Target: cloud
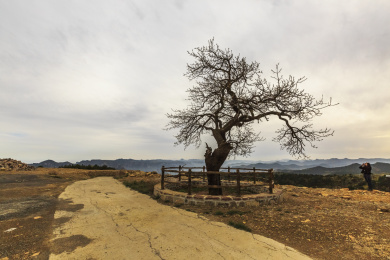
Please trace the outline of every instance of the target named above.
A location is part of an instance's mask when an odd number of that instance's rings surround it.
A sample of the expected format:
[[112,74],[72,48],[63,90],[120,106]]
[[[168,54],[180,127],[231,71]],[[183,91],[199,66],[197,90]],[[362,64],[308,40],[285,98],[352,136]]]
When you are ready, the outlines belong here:
[[[275,64],[280,62],[284,75],[305,76],[309,79],[301,86],[317,97],[331,98],[340,105],[324,110],[324,115],[314,122],[319,128],[327,126],[336,130],[335,137],[323,141],[316,150],[311,151],[313,157],[346,157],[364,152],[356,146],[357,138],[369,146],[372,142],[377,152],[370,148],[373,155],[386,157],[388,153],[387,125],[381,123],[386,121],[390,94],[387,77],[390,72],[390,38],[389,19],[390,1],[363,2],[334,0],[319,2],[305,0],[293,1],[246,1],[237,5],[237,1],[167,1],[161,2],[148,0],[124,1],[96,1],[92,2],[43,0],[31,2],[16,1],[0,1],[0,114],[2,122],[0,129],[0,157],[13,157],[27,161],[43,160],[49,157],[64,160],[128,157],[139,158],[203,158],[203,149],[190,148],[183,152],[183,147],[173,147],[175,131],[162,131],[167,122],[166,113],[186,106],[186,90],[194,84],[183,76],[187,63],[193,62],[187,51],[206,44],[213,37],[222,48],[230,48],[235,53],[259,62],[266,78]],[[271,141],[275,127],[260,126],[268,141],[257,144],[252,159],[275,159],[289,156]],[[374,126],[361,131],[361,124]]]

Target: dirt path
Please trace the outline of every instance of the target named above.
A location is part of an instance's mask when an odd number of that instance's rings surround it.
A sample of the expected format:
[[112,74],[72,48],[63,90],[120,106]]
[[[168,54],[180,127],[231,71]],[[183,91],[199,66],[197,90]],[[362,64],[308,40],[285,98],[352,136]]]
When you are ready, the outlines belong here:
[[101,177],[93,179],[75,182],[66,188],[59,198],[64,201],[71,202],[68,206],[57,210],[54,217],[57,223],[63,223],[54,230],[50,259],[193,259],[311,259],[297,251],[273,240],[261,236],[238,230],[225,224],[211,221],[197,214],[172,207],[163,206],[147,196],[124,187],[122,183],[110,177]]

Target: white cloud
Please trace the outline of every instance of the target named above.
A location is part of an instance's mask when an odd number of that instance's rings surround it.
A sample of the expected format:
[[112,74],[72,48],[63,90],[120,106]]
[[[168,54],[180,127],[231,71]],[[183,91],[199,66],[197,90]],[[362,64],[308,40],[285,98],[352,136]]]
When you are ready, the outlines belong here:
[[[302,86],[316,96],[332,97],[339,105],[324,111],[324,115],[314,122],[319,128],[327,126],[336,130],[335,136],[318,144],[319,148],[309,152],[314,157],[357,157],[365,151],[374,157],[387,157],[389,144],[387,118],[390,94],[387,76],[390,72],[390,36],[389,21],[390,2],[377,0],[369,2],[343,1],[245,1],[239,4],[235,1],[110,1],[55,1],[43,0],[30,2],[16,1],[0,1],[0,114],[2,123],[0,127],[0,157],[11,157],[32,162],[46,159],[71,160],[94,158],[202,158],[204,149],[173,147],[175,131],[162,131],[168,121],[165,115],[173,108],[185,108],[186,89],[195,84],[183,77],[187,63],[192,61],[187,51],[206,44],[212,36],[222,48],[231,48],[235,53],[260,62],[266,76],[279,61],[284,73],[309,78]],[[271,127],[259,126],[268,140],[258,144],[251,159],[270,159],[287,158],[288,154],[280,150],[278,144],[270,142],[277,123]],[[356,145],[358,140],[362,140],[363,146]]]

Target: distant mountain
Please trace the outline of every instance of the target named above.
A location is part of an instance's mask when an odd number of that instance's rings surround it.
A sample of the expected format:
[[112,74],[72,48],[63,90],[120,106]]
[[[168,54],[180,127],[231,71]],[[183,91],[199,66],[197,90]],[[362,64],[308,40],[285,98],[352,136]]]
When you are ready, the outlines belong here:
[[[82,165],[96,165],[101,166],[105,165],[109,167],[114,167],[115,169],[138,170],[146,171],[146,172],[150,171],[154,171],[161,172],[162,166],[169,167],[178,167],[179,165],[189,167],[203,167],[205,164],[203,159],[195,159],[183,160],[185,159],[177,160],[165,160],[161,159],[149,160],[120,159],[114,160],[105,160],[96,159],[92,160],[85,160],[75,163]],[[245,162],[246,161],[240,160],[229,160],[224,163],[223,167],[227,167],[229,166],[234,167]]]
[[349,158],[341,159],[334,158],[330,159],[326,159],[306,160],[292,160],[284,161],[268,162],[264,162],[243,164],[238,167],[244,167],[251,168],[253,167],[261,169],[269,169],[271,168],[277,171],[290,170],[298,170],[309,169],[317,167],[330,168],[335,168],[348,166],[352,164],[358,164],[360,165],[365,162],[368,162],[372,164],[379,163],[390,163],[390,159],[377,158],[371,159],[364,158],[354,159],[347,159]]
[[321,166],[330,168],[337,167],[347,166],[356,163],[361,164],[365,162],[369,162],[370,164],[374,164],[378,162],[386,163],[390,163],[390,159],[378,158],[366,158],[350,159],[346,158],[342,159],[334,158],[330,158],[332,159],[326,159],[304,160],[296,160],[278,161],[276,162],[282,165],[295,165],[300,166],[304,168],[309,168],[317,166]]
[[[370,162],[373,166],[373,172],[390,172],[387,167],[389,167],[390,159],[375,158],[371,159],[362,158],[356,159],[341,159],[333,158],[331,159],[301,160],[293,160],[269,162],[259,161],[229,160],[224,163],[223,167],[249,168],[266,169],[272,168],[276,171],[285,171],[305,174],[309,173],[316,174],[341,174],[346,172],[351,173],[359,173],[358,168],[359,165],[364,162]],[[189,167],[202,167],[205,165],[203,159],[175,160],[165,160],[161,159],[151,160],[144,160],[124,159],[108,160],[95,159],[91,160],[83,160],[76,163],[77,164],[88,166],[89,165],[96,165],[101,166],[105,165],[117,169],[138,170],[147,171],[154,171],[161,172],[161,166],[169,167],[180,166],[178,165]],[[70,162],[56,162],[52,160],[47,160],[40,163],[29,164],[36,167],[40,166],[50,168],[56,168],[71,164]]]
[[[94,159],[92,160],[83,160],[75,163],[78,164],[87,166],[90,165],[96,165],[101,166],[105,165],[117,169],[138,170],[147,171],[154,171],[161,172],[161,167],[163,166],[167,167],[180,166],[178,165],[189,167],[203,167],[204,163],[204,160],[197,159],[183,160],[159,160],[161,159],[153,160],[142,160],[126,159],[108,160]],[[38,163],[28,164],[35,167],[56,168],[72,164],[71,162],[56,162],[52,160],[48,160]],[[242,161],[236,161],[238,162],[242,163]]]
[[[336,175],[347,174],[359,174],[361,173],[361,169],[359,169],[360,163],[355,163],[350,165],[341,167],[337,167],[329,168],[320,166],[316,166],[316,167],[299,170],[286,170],[281,172],[284,172],[300,174],[306,174],[325,175],[338,174]],[[373,174],[377,174],[390,173],[390,164],[386,163],[382,163],[378,162],[371,165],[372,167],[372,172]]]
[[105,165],[109,167],[113,167],[116,169],[139,170],[146,171],[146,172],[150,171],[154,171],[161,172],[161,166],[170,167],[178,166],[180,165],[188,167],[202,167],[204,164],[204,160],[193,159],[189,160],[159,160],[161,159],[153,160],[140,160],[128,159],[106,160],[95,159],[93,160],[84,160],[76,163],[82,165],[96,165],[101,166]]
[[294,164],[288,164],[284,165],[279,162],[274,162],[276,163],[256,163],[252,164],[242,165],[237,166],[237,168],[252,168],[254,167],[258,169],[271,169],[271,168],[275,170],[298,170],[303,169],[306,167]]
[[372,165],[372,172],[375,173],[390,173],[390,164],[388,163],[383,163],[379,162]]
[[47,160],[39,163],[28,164],[31,166],[37,167],[52,168],[56,168],[61,167],[63,166],[73,164],[67,161],[65,162],[56,162],[52,160]]

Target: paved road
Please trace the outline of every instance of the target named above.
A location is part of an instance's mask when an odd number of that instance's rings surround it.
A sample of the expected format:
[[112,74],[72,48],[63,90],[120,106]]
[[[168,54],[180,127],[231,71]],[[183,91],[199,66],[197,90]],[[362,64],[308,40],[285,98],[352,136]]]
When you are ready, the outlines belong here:
[[157,259],[214,259],[311,259],[297,251],[273,240],[236,229],[225,224],[211,221],[194,213],[159,204],[149,197],[125,187],[118,181],[110,177],[101,177],[77,182],[67,187],[65,191],[60,195],[60,199],[72,201],[75,210],[57,210],[55,214],[56,223],[60,223],[54,231],[54,237],[52,241],[52,253],[49,259],[144,259],[148,260]]

